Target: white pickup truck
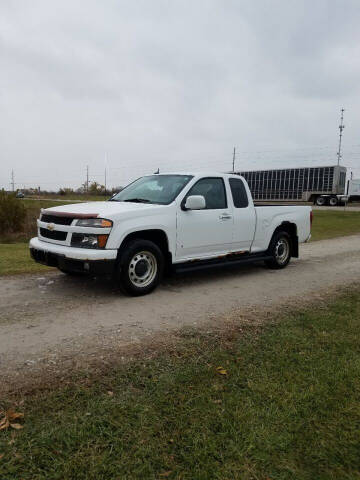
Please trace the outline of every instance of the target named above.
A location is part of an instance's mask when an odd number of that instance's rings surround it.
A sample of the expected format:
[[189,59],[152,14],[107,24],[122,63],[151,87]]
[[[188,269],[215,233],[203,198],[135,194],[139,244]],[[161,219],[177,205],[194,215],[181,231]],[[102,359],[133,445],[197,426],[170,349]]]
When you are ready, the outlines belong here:
[[264,261],[270,268],[283,269],[289,262],[291,257],[298,257],[298,244],[310,240],[312,217],[311,206],[255,206],[246,181],[237,175],[213,173],[170,173],[145,176],[133,182],[108,201],[72,204],[42,210],[40,218],[37,222],[38,236],[30,240],[30,249],[32,257],[35,261],[55,267],[67,274],[112,274],[123,290],[132,295],[142,295],[150,292],[158,285],[165,269],[180,271],[247,262]]

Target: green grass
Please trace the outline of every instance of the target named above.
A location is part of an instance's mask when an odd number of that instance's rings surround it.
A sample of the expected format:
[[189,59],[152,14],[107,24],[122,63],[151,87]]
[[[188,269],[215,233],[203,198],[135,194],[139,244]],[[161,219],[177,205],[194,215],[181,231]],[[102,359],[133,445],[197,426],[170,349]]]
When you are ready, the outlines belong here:
[[30,273],[43,272],[51,270],[49,267],[43,266],[35,262],[30,257],[28,243],[15,243],[13,244],[0,244],[0,275],[5,275],[25,273]]
[[[351,480],[360,478],[360,288],[356,287],[354,292],[342,296],[325,307],[321,305],[289,314],[261,330],[250,325],[224,342],[215,341],[213,335],[184,334],[178,348],[170,354],[163,353],[159,358],[116,367],[96,380],[83,382],[79,378],[74,383],[27,397],[22,408],[25,412],[24,430],[0,433],[0,478],[31,480],[51,479],[92,480],[98,479],[145,480],[168,478],[182,480],[234,479],[251,480]],[[215,369],[221,364],[229,373],[221,377]]]
[[27,209],[31,209],[36,208],[37,211],[40,211],[41,208],[48,208],[52,207],[59,206],[66,204],[68,202],[63,202],[60,200],[52,200],[32,199],[23,199],[18,201],[24,204]]
[[[43,194],[43,198],[48,199],[59,201],[64,201],[67,203],[70,201],[78,202],[97,201],[105,201],[109,199],[112,195],[111,194],[103,195],[80,194],[69,194],[65,195],[53,194]],[[32,198],[38,200],[43,201],[41,196],[40,197],[36,196],[37,197],[27,197],[27,199]]]
[[320,240],[342,236],[350,235],[360,233],[360,212],[356,211],[355,212],[345,211],[314,210],[312,233],[312,240]]

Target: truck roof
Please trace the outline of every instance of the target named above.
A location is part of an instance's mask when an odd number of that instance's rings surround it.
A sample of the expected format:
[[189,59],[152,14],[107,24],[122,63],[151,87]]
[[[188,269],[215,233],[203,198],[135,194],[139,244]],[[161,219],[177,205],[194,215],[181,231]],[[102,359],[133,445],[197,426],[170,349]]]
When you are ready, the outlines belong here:
[[[173,172],[162,172],[155,175],[190,175],[196,177],[200,176],[213,177],[221,176],[226,177],[230,177],[232,176],[239,177],[239,174],[233,173],[227,173],[216,171],[177,171]],[[145,176],[151,176],[155,174],[153,174],[149,174]]]

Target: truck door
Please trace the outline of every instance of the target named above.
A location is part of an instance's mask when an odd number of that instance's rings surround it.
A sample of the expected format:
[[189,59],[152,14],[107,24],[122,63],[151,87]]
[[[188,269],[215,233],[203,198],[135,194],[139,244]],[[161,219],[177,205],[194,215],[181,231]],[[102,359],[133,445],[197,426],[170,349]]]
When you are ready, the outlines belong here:
[[249,202],[248,194],[242,179],[230,178],[229,180],[230,188],[234,205],[233,215],[234,217],[233,242],[233,250],[246,251],[250,250],[253,239],[256,226],[256,217],[253,202]]
[[184,210],[179,204],[177,215],[177,250],[176,255],[177,259],[196,258],[207,257],[218,254],[227,253],[231,250],[233,230],[233,223],[232,208],[229,204],[226,193],[224,179],[220,177],[207,177],[201,179],[193,185],[180,204],[184,205],[187,197],[191,195],[201,195],[205,197],[206,208],[201,210]]

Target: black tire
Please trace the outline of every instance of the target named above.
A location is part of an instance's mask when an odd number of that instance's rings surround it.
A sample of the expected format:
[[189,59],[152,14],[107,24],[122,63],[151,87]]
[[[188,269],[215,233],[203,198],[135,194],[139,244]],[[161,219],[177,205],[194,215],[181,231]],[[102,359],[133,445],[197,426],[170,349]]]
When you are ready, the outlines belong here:
[[317,197],[315,202],[317,206],[324,206],[326,203],[326,197],[319,196]]
[[161,281],[164,268],[164,255],[158,246],[154,243],[148,240],[137,239],[126,245],[120,255],[117,270],[117,276],[121,289],[126,293],[132,296],[139,296],[147,294],[153,291]]
[[337,206],[338,204],[338,198],[336,197],[331,197],[329,200],[329,205],[333,207]]
[[280,231],[275,233],[271,241],[268,249],[268,253],[272,258],[264,262],[269,268],[276,269],[280,269],[285,268],[288,264],[291,258],[291,238],[287,232]]

